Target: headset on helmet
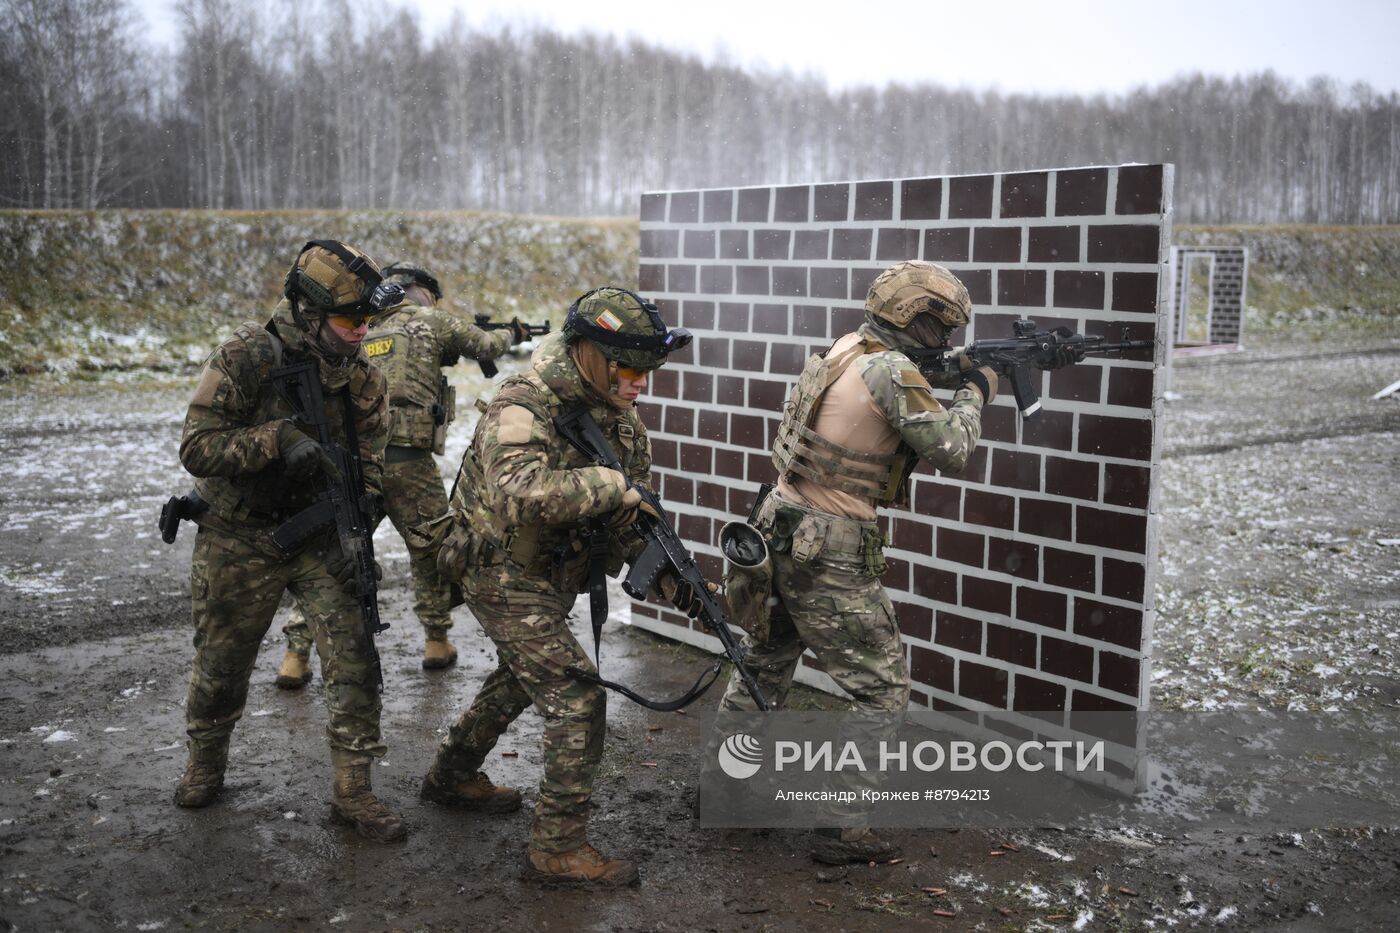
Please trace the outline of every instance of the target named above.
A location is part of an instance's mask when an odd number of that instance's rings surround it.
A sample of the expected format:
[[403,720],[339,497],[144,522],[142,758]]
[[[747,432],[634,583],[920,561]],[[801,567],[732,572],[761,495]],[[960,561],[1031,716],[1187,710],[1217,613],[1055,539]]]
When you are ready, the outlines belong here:
[[[284,280],[284,296],[292,302],[294,311],[299,313],[300,298],[327,314],[344,315],[370,315],[377,314],[400,303],[403,298],[403,287],[386,282],[373,261],[336,240],[312,240],[304,245]],[[322,248],[340,260],[346,271],[359,279],[362,285],[357,299],[336,305],[332,289],[309,274],[301,266],[302,257],[313,248]]]

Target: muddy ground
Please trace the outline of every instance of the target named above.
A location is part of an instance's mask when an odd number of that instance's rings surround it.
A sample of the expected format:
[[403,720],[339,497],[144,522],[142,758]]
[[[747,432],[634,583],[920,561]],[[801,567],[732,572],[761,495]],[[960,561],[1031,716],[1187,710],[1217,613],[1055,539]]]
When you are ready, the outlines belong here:
[[[714,702],[702,701],[687,715],[655,714],[614,698],[593,831],[596,843],[642,863],[642,887],[602,895],[538,890],[516,879],[540,764],[539,718],[528,712],[500,745],[490,775],[526,789],[527,810],[505,817],[468,817],[419,802],[416,788],[448,719],[466,704],[494,657],[464,609],[454,630],[464,663],[433,675],[418,669],[421,636],[410,617],[405,552],[392,530],[381,533],[386,684],[384,730],[391,753],[375,770],[377,787],[410,822],[410,840],[387,848],[366,843],[325,821],[330,774],[318,680],[303,694],[273,688],[280,643],[271,631],[234,742],[228,794],[210,810],[179,811],[169,801],[183,761],[182,701],[191,651],[186,583],[192,534],[167,548],[152,527],[161,499],[186,487],[174,453],[189,381],[134,376],[88,384],[33,382],[0,386],[0,851],[0,930],[121,929],[537,930],[1218,929],[1367,930],[1394,928],[1400,915],[1400,838],[1391,827],[1310,828],[1273,836],[1068,830],[896,832],[906,857],[898,864],[819,870],[796,832],[702,831],[692,817],[697,758]],[[1163,708],[1394,709],[1400,717],[1400,513],[1400,398],[1371,402],[1370,394],[1400,377],[1400,334],[1325,349],[1265,340],[1239,355],[1178,361],[1168,407],[1153,704]],[[615,625],[603,652],[606,670],[655,694],[678,690],[699,664],[695,653]],[[446,464],[465,444],[465,423],[454,432]],[[460,373],[467,398],[483,384]]]

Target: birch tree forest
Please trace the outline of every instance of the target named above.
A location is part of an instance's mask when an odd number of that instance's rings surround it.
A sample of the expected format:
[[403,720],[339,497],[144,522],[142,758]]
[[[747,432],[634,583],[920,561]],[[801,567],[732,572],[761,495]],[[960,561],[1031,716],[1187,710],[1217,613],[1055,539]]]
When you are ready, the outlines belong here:
[[0,0],[0,206],[31,208],[161,207],[235,209],[298,208],[482,209],[549,214],[634,214],[643,190],[971,173],[1134,161],[1176,163],[1176,220],[1185,223],[1396,223],[1400,216],[1400,95],[1318,79],[1300,87],[1267,73],[1232,79],[1195,75],[1117,96],[1040,96],[899,85],[832,91],[817,79],[714,63],[638,41],[564,36],[545,29],[476,31],[457,25],[429,38],[402,9],[373,19],[364,5],[344,0],[257,3],[222,0],[178,0],[179,32],[174,48],[154,48],[139,33],[128,0]]

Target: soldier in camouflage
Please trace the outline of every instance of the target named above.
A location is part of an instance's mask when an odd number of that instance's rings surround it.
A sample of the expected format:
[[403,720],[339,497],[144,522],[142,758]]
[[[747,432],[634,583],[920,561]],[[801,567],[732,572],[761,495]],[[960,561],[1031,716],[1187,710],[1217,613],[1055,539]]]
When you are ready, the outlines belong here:
[[[588,582],[589,553],[579,537],[588,519],[610,513],[606,571],[614,576],[641,548],[641,537],[632,529],[642,499],[629,485],[649,486],[652,451],[634,404],[652,370],[662,365],[684,331],[667,331],[654,305],[623,289],[605,288],[589,292],[572,305],[563,331],[542,341],[527,372],[504,382],[481,419],[461,466],[438,564],[449,578],[460,581],[468,605],[497,647],[499,661],[468,709],[450,729],[423,784],[422,797],[444,804],[495,812],[519,807],[519,792],[493,786],[480,769],[497,740],[527,706],[533,705],[544,718],[544,768],[523,872],[532,881],[611,885],[635,883],[639,875],[631,862],[602,856],[586,839],[587,811],[605,740],[605,695],[602,687],[566,673],[570,667],[594,672],[593,662],[566,625],[566,617]],[[559,436],[553,419],[575,405],[586,405],[624,464],[626,474],[593,464]]]
[[[455,392],[441,371],[462,359],[493,360],[529,336],[517,317],[509,330],[483,331],[458,315],[436,308],[443,294],[437,278],[421,267],[399,261],[384,268],[385,281],[404,287],[404,302],[377,318],[361,346],[372,363],[383,373],[389,388],[389,438],[384,457],[383,488],[386,515],[405,540],[409,553],[415,612],[427,635],[422,668],[441,669],[456,663],[458,653],[446,636],[452,624],[449,586],[436,569],[436,549],[407,530],[444,514],[449,506],[434,454],[443,454],[447,430],[455,415]],[[275,683],[283,689],[299,689],[310,680],[311,637],[302,612],[295,606],[284,630],[289,644]]]
[[[897,264],[878,275],[868,292],[862,327],[838,339],[824,355],[810,358],[787,402],[772,456],[780,476],[776,488],[758,507],[751,521],[769,544],[771,580],[738,579],[730,583],[731,602],[741,592],[747,605],[735,605],[735,619],[746,620],[747,666],[775,707],[781,707],[803,650],[810,647],[824,669],[851,697],[854,711],[897,712],[908,708],[909,680],[893,606],[879,579],[885,568],[876,516],[879,505],[907,504],[908,479],[919,457],[946,473],[961,470],[979,440],[982,408],[996,394],[997,376],[990,368],[965,372],[947,409],[934,398],[933,388],[902,350],[943,345],[950,333],[970,320],[971,302],[963,284],[940,265],[916,261]],[[830,863],[887,859],[898,851],[868,829],[818,830],[812,855]],[[756,709],[738,677],[733,676],[720,708],[731,711]]]
[[287,589],[304,609],[322,664],[334,776],[332,817],[381,842],[406,836],[402,821],[371,792],[370,762],[386,753],[380,738],[380,699],[353,590],[353,568],[343,555],[333,527],[311,538],[301,550],[285,560],[270,536],[284,520],[312,503],[335,466],[318,442],[296,427],[290,407],[275,390],[270,374],[278,367],[309,359],[318,364],[329,423],[339,442],[348,444],[345,407],[349,405],[366,487],[375,496],[381,491],[381,461],[389,426],[385,381],[359,348],[382,291],[380,270],[365,254],[334,240],[308,242],[286,278],[285,297],[266,324],[244,323],[207,360],[185,420],[179,455],[208,509],[199,516],[191,576],[195,655],[186,704],[189,760],[174,797],[180,807],[204,807],[222,791],[231,733],[243,712],[258,648]]

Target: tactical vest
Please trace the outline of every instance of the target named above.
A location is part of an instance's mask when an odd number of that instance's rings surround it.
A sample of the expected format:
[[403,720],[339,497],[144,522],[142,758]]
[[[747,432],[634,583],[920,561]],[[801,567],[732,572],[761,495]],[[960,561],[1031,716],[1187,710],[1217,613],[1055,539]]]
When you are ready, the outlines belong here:
[[438,455],[444,452],[447,427],[455,416],[455,391],[441,371],[443,363],[441,343],[431,324],[432,309],[406,305],[391,313],[371,330],[362,344],[369,359],[385,375],[390,399],[389,445],[433,450]]
[[[529,572],[542,575],[574,562],[558,582],[581,592],[587,557],[579,540],[583,523],[547,525],[528,513],[530,502],[506,495],[494,482],[487,481],[480,466],[482,435],[479,431],[463,458],[451,505],[473,534]],[[567,405],[533,369],[504,383],[497,395],[498,400],[512,388],[512,383],[525,383],[545,405],[550,422],[549,469],[562,471],[595,465],[553,430],[553,419],[562,414]],[[635,413],[598,408],[592,412],[629,475],[640,467],[640,420]],[[617,574],[625,561],[620,543],[614,535],[608,558],[608,574]]]
[[913,451],[901,442],[896,450],[885,455],[853,450],[821,436],[813,429],[822,399],[833,383],[861,356],[886,349],[868,338],[864,338],[836,360],[824,354],[810,358],[785,406],[772,456],[773,463],[782,477],[797,476],[828,488],[871,499],[880,505],[887,505],[903,499],[907,479],[914,462]]
[[[286,476],[284,462],[278,459],[253,475],[195,477],[194,486],[214,514],[240,524],[274,524],[312,504],[320,491],[318,480],[291,479]],[[235,329],[233,337],[246,345],[248,363],[256,368],[258,395],[254,412],[247,424],[251,426],[293,417],[293,411],[272,386],[271,371],[294,361],[288,353],[285,360],[283,342],[265,326],[246,321]],[[343,406],[340,392],[325,391],[325,398],[329,424],[333,437],[345,444]]]

